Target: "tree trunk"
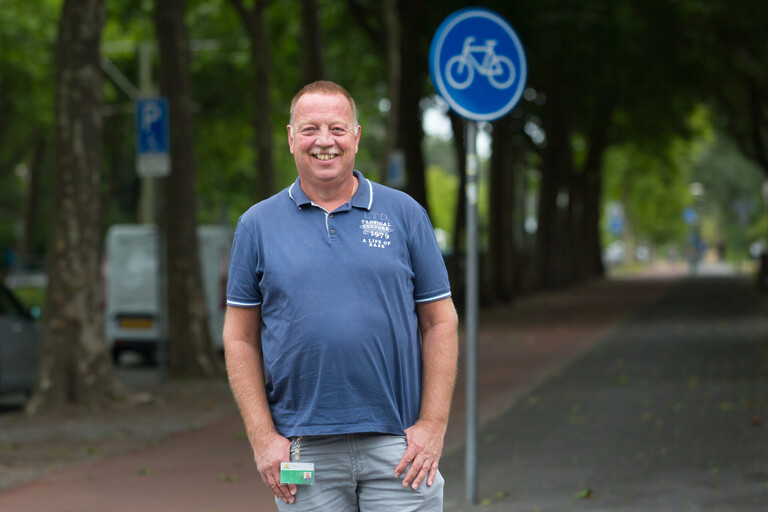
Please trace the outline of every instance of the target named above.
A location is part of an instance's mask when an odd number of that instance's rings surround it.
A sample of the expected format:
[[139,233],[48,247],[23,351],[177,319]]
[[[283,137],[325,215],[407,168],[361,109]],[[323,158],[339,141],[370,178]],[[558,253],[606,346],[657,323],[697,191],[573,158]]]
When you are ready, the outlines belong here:
[[602,172],[603,158],[608,142],[608,130],[611,108],[606,108],[603,116],[598,116],[589,136],[589,148],[584,167],[584,179],[585,185],[584,198],[583,235],[581,259],[582,270],[584,277],[599,277],[604,275],[600,230],[600,210],[602,202]]
[[26,409],[31,412],[68,405],[81,405],[91,408],[107,405],[121,394],[122,389],[113,378],[111,361],[103,333],[103,317],[101,309],[99,250],[101,238],[100,172],[102,141],[102,74],[100,68],[99,44],[105,19],[104,0],[65,0],[60,18],[57,52],[56,103],[56,154],[47,253],[48,289],[42,353],[36,389]]
[[567,282],[577,282],[583,280],[586,276],[583,271],[583,255],[585,251],[585,216],[586,178],[583,169],[572,169],[569,178],[569,200],[567,212],[568,218],[568,230],[566,234],[566,238],[569,249],[569,257],[565,264]]
[[518,161],[523,149],[511,143],[511,130],[509,118],[505,118],[494,123],[493,136],[493,150],[490,173],[490,206],[489,233],[490,249],[488,257],[488,290],[487,295],[491,301],[510,302],[515,296],[515,278],[516,256],[513,235],[516,210],[523,207],[514,200],[518,195],[515,190],[515,173],[519,171]]
[[46,138],[42,135],[38,135],[29,168],[29,176],[27,194],[24,205],[24,215],[22,235],[21,241],[19,247],[19,260],[22,265],[28,263],[35,250],[34,248],[35,236],[37,229],[38,213],[41,189],[41,175],[43,168],[43,159],[45,155],[47,147],[47,143]]
[[459,185],[457,189],[456,208],[454,220],[452,248],[452,253],[450,263],[448,267],[454,297],[457,304],[463,304],[466,284],[464,279],[466,236],[466,162],[465,120],[450,110],[449,117],[452,128],[454,145],[457,162],[456,166],[459,179]]
[[764,115],[766,107],[761,100],[763,97],[758,87],[753,78],[747,80],[748,84],[749,104],[749,112],[751,140],[753,148],[753,158],[761,168],[766,175],[768,175],[768,150],[765,138],[768,127],[766,124]]
[[253,87],[254,99],[253,125],[254,129],[254,142],[257,153],[256,157],[255,168],[257,179],[256,199],[260,201],[273,195],[274,183],[272,144],[271,106],[270,95],[271,82],[270,63],[270,42],[267,24],[265,18],[266,14],[267,0],[256,0],[252,9],[246,8],[242,0],[230,0],[240,16],[251,45],[251,55],[254,83]]
[[302,46],[301,56],[302,76],[303,83],[306,84],[323,79],[325,75],[323,52],[322,34],[318,20],[318,10],[316,0],[301,0],[301,22],[302,30],[301,34]]
[[543,151],[542,174],[539,206],[538,229],[536,235],[536,250],[535,257],[539,287],[553,288],[567,284],[566,261],[570,256],[566,242],[567,234],[567,209],[559,200],[559,196],[567,191],[567,178],[570,172],[570,151],[568,141],[568,129],[564,113],[553,104],[552,109],[545,118],[545,130],[547,137],[547,146]]
[[423,96],[423,91],[428,69],[426,53],[418,50],[424,36],[423,20],[426,16],[421,11],[425,9],[419,2],[404,0],[399,3],[401,26],[401,32],[412,36],[405,40],[401,40],[400,51],[402,67],[402,76],[409,78],[401,81],[399,97],[400,105],[398,116],[398,147],[402,148],[405,154],[405,164],[408,176],[407,192],[429,212],[429,207],[426,189],[425,166],[422,148],[423,132],[420,102]]
[[402,70],[402,62],[400,54],[401,39],[400,34],[400,25],[398,17],[397,0],[384,0],[385,13],[384,17],[386,37],[387,89],[390,105],[388,113],[385,138],[380,165],[380,173],[382,182],[388,184],[389,177],[388,172],[390,159],[396,148],[398,123],[400,108],[400,93]]
[[197,216],[193,121],[191,106],[190,45],[185,23],[185,0],[163,0],[155,4],[155,21],[160,53],[160,71],[161,91],[169,99],[170,133],[172,170],[163,187],[164,208],[163,212],[167,267],[169,374],[172,378],[208,377],[221,374],[223,369],[220,360],[214,350],[209,332],[200,266],[197,232]]

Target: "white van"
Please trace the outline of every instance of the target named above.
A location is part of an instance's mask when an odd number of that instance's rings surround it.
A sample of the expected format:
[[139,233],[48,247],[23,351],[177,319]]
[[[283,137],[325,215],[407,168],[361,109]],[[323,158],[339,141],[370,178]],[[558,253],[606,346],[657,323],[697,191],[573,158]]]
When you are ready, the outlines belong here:
[[[119,363],[121,352],[126,351],[138,352],[150,361],[154,360],[158,345],[158,269],[155,225],[122,224],[110,226],[106,234],[103,273],[105,312],[105,331],[107,343],[115,362]],[[224,226],[206,225],[198,227],[198,238],[203,286],[206,299],[209,328],[214,345],[218,351],[223,351],[222,333],[226,303],[226,287],[229,259],[233,237],[233,229]]]

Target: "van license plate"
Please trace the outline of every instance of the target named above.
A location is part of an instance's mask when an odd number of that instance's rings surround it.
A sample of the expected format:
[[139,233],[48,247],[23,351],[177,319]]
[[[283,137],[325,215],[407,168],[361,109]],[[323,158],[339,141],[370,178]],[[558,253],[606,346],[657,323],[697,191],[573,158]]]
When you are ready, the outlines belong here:
[[143,318],[120,318],[119,323],[120,327],[126,329],[150,329],[154,327],[155,323],[153,319]]

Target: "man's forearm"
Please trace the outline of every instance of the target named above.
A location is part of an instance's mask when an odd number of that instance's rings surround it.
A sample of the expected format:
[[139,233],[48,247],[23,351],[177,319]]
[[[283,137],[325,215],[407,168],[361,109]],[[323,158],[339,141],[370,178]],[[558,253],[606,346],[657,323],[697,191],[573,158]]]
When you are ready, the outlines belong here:
[[420,412],[418,422],[405,430],[408,448],[395,469],[395,476],[397,477],[406,472],[401,485],[418,489],[425,477],[428,486],[432,485],[438,473],[438,467],[449,416],[451,398],[455,382],[458,353],[458,320],[451,299],[446,299],[438,302],[417,305],[422,345],[422,370],[423,376]]
[[446,326],[435,327],[422,339],[423,367],[423,380],[422,401],[419,419],[437,422],[446,428],[450,411],[451,400],[456,378],[458,345],[456,330]]
[[226,350],[226,364],[230,387],[243,419],[250,442],[255,446],[266,432],[274,432],[275,430],[267,400],[261,354],[258,347],[247,342],[234,340],[227,343]]
[[458,323],[453,303],[449,301],[439,306],[438,315],[422,329],[422,352],[423,380],[422,401],[419,419],[436,422],[446,428],[450,411],[451,400],[456,378],[458,354]]

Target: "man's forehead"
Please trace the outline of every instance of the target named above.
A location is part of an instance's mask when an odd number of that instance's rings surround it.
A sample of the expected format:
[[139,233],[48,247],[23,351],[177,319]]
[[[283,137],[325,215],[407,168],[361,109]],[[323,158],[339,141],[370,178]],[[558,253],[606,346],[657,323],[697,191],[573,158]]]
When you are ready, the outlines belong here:
[[334,114],[343,117],[352,117],[352,109],[347,98],[340,94],[312,93],[307,93],[300,97],[296,104],[295,112],[295,116],[298,117],[320,114]]

